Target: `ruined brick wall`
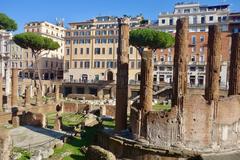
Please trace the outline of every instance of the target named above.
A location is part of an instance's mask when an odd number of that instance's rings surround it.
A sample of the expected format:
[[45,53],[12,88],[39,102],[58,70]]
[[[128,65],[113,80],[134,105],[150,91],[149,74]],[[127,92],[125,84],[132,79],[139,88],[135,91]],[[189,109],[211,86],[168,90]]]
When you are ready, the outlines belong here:
[[27,113],[20,116],[20,124],[23,125],[29,125],[39,127],[45,127],[46,125],[46,117],[43,113],[39,113],[27,112]]
[[177,142],[178,132],[177,133],[178,125],[176,113],[176,108],[174,107],[171,112],[149,112],[147,116],[147,138],[151,144],[153,144],[159,146],[164,146],[164,147],[173,145],[174,144]]
[[86,108],[90,105],[86,104],[82,104],[74,102],[64,102],[63,112],[67,112],[74,113],[78,112],[80,113],[84,111],[85,109],[86,111]]
[[206,147],[211,145],[212,118],[213,106],[208,105],[205,100],[203,96],[199,95],[187,95],[184,100],[183,117],[183,124],[181,124],[183,131],[183,138],[182,142],[183,142],[185,146],[192,148],[199,148]]

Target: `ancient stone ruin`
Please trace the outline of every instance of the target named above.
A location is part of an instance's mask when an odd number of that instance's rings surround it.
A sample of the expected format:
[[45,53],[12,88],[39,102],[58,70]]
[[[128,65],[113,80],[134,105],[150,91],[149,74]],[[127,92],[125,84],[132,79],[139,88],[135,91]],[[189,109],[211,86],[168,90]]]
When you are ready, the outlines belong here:
[[[141,119],[141,109],[135,106],[131,106],[131,111],[130,124],[131,128],[130,132],[132,139],[124,136],[120,137],[103,133],[98,140],[100,145],[114,153],[118,157],[135,157],[141,159],[155,159],[161,157],[167,159],[190,158],[190,157],[207,155],[210,153],[226,153],[234,151],[238,151],[240,144],[240,131],[239,127],[240,121],[240,66],[240,33],[232,35],[232,42],[229,83],[229,96],[219,97],[220,58],[221,56],[221,31],[218,25],[209,26],[209,32],[207,65],[206,78],[205,95],[187,93],[187,67],[188,29],[188,19],[184,18],[180,18],[177,22],[177,29],[175,45],[174,66],[172,104],[170,111],[150,111],[151,104],[145,104],[150,106],[143,106],[146,110],[145,117]],[[119,105],[117,105],[116,117],[122,114],[122,119],[124,119],[125,112],[122,113]],[[141,129],[142,123],[146,124],[145,129]],[[120,102],[125,104],[127,100]],[[138,139],[144,137],[144,141]],[[118,129],[126,129],[124,127]],[[139,135],[144,136],[139,138]],[[118,81],[117,83],[123,83]],[[148,95],[148,93],[143,94]],[[120,121],[124,123],[125,121]]]

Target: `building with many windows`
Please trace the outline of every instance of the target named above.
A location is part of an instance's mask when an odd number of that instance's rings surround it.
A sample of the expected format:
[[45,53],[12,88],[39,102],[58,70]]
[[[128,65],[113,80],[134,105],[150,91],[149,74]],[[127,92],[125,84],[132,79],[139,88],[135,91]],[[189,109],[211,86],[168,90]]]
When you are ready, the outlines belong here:
[[[39,34],[45,37],[51,38],[53,40],[59,43],[60,47],[59,49],[52,51],[42,51],[44,52],[40,54],[44,56],[42,56],[39,63],[41,75],[42,75],[42,79],[48,80],[49,79],[62,79],[63,77],[63,62],[64,50],[65,42],[64,44],[65,29],[62,22],[55,25],[51,23],[44,21],[42,22],[31,22],[26,24],[24,28],[26,33],[27,32],[34,32]],[[26,77],[31,77],[32,79],[34,72],[35,68],[34,63],[34,59],[32,54],[30,50],[26,50],[26,51],[23,58],[25,61],[23,65],[24,67],[23,73],[22,75]]]
[[175,3],[174,11],[172,12],[161,12],[158,18],[158,26],[161,28],[158,28],[162,31],[171,32],[176,32],[176,21],[181,17],[188,17],[189,19],[189,31],[192,32],[207,32],[208,30],[208,26],[214,24],[219,23],[217,24],[221,25],[222,31],[228,31],[228,16],[230,11],[229,10],[229,5],[223,5],[223,4],[211,6],[205,5],[201,5],[198,3],[177,3],[176,5]]
[[[96,18],[81,22],[74,22],[69,24],[70,28],[66,30],[65,41],[65,51],[64,62],[65,66],[64,71],[64,80],[73,82],[106,80],[116,80],[117,66],[118,33],[118,24],[117,17],[109,16],[96,17]],[[133,47],[129,47],[129,78],[130,82],[138,81],[138,77],[140,70],[140,56],[137,50]],[[140,23],[143,19],[142,15],[135,17],[129,17],[129,23],[131,28],[139,27]]]
[[[169,32],[174,35],[176,31],[176,21],[181,17],[189,17],[189,36],[188,57],[186,57],[188,60],[188,82],[189,86],[195,87],[200,87],[205,85],[205,79],[207,56],[208,30],[209,25],[217,24],[221,27],[222,33],[222,42],[221,73],[221,77],[220,83],[221,87],[226,88],[228,83],[228,66],[230,50],[230,33],[228,32],[229,28],[229,5],[214,5],[216,6],[201,5],[198,3],[176,3],[174,9],[172,13],[167,12],[163,12],[159,14],[158,20],[158,24],[151,27],[160,31]],[[164,81],[170,83],[172,82],[173,67],[174,47],[173,48],[165,49],[158,50],[154,59],[154,80],[158,82]]]

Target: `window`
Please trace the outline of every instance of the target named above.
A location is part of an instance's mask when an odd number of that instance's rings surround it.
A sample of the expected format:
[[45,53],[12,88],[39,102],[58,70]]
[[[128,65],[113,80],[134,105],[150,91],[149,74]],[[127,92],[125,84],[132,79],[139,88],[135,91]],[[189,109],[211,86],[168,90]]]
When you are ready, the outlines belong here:
[[130,47],[130,54],[133,54],[133,47]]
[[162,24],[165,24],[165,19],[162,19]]
[[66,36],[70,36],[70,32],[66,32]]
[[170,52],[168,55],[168,62],[172,62],[172,56]]
[[77,61],[75,61],[74,64],[74,68],[77,68]]
[[160,72],[161,71],[164,71],[166,69],[163,67],[159,67]]
[[76,30],[74,33],[74,36],[78,36],[78,32]]
[[167,71],[172,71],[172,67],[167,67]]
[[95,61],[94,64],[95,69],[96,68],[100,68],[100,61]]
[[184,13],[190,13],[190,9],[184,9]]
[[105,38],[101,40],[101,43],[107,43],[107,38],[106,40]]
[[45,67],[48,67],[48,61],[45,62]]
[[105,54],[105,48],[102,48],[102,54]]
[[80,68],[83,68],[83,63],[84,62],[80,61]]
[[224,21],[228,20],[227,19],[227,16],[223,16],[222,19]]
[[221,17],[218,17],[218,22],[221,22]]
[[196,36],[194,36],[196,35],[192,36],[192,44],[194,44],[195,46],[196,42]]
[[114,43],[114,39],[108,39],[108,43]]
[[100,44],[101,42],[101,40],[99,39],[95,39],[95,43]]
[[101,50],[100,48],[95,48],[95,54],[100,54]]
[[105,61],[102,61],[102,68],[105,68]]
[[213,16],[209,16],[209,21],[213,21]]
[[66,53],[68,56],[70,54],[70,50],[71,49],[67,48]]
[[77,55],[77,49],[76,47],[74,51],[75,55]]
[[169,25],[173,25],[173,19],[170,19],[169,21]]
[[141,68],[141,61],[138,61],[137,66],[138,69]]
[[205,17],[201,17],[201,23],[204,24],[205,22]]
[[73,44],[78,44],[78,40],[75,39],[73,42]]
[[190,69],[190,71],[196,71],[196,67],[191,66]]
[[113,62],[111,61],[107,61],[107,68],[113,68]]
[[85,61],[84,64],[85,68],[90,68],[90,62],[89,61]]
[[198,71],[199,71],[203,72],[204,70],[204,66],[200,66],[198,67]]
[[89,48],[86,48],[86,54],[89,54]]
[[80,48],[80,54],[83,54],[83,48]]
[[67,45],[70,44],[70,40],[66,40],[66,43]]
[[69,69],[70,65],[69,66],[69,61],[66,61],[65,65],[66,63],[65,68],[65,69]]
[[131,67],[133,70],[134,66],[134,61],[131,61]]
[[204,47],[200,47],[200,52],[204,52]]
[[193,18],[193,24],[197,24],[197,17],[195,15]]
[[204,55],[202,54],[201,53],[199,61],[202,63],[204,62]]
[[109,54],[112,54],[112,48],[109,48]]
[[204,36],[200,36],[200,42],[204,42]]

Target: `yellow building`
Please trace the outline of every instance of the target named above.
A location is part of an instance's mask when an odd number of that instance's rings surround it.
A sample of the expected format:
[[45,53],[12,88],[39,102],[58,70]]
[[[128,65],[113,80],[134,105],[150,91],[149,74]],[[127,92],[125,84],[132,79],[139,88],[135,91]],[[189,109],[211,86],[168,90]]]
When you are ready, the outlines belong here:
[[[118,37],[118,26],[117,17],[107,16],[96,17],[96,18],[81,22],[74,22],[69,24],[70,28],[65,31],[65,42],[64,71],[64,78],[65,82],[79,82],[83,81],[92,82],[100,80],[116,80],[117,66],[117,59]],[[138,81],[140,69],[140,56],[138,52],[132,45],[129,49],[129,83],[133,82]],[[136,17],[129,17],[129,21],[130,27],[134,28],[140,26],[140,22],[144,19],[141,15]]]
[[[44,52],[40,54],[43,55],[40,60],[39,67],[41,72],[42,78],[46,80],[51,79],[62,79],[63,77],[63,66],[64,46],[64,42],[65,28],[63,27],[63,23],[60,23],[56,25],[50,23],[45,21],[41,22],[31,22],[26,24],[24,28],[26,33],[27,32],[35,32],[45,37],[51,38],[53,40],[59,43],[60,47],[59,49],[52,51],[42,51]],[[33,60],[32,54],[30,50],[26,50],[25,59],[32,62]],[[34,71],[34,67],[30,66],[22,72],[28,73],[32,78],[32,76]]]

